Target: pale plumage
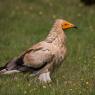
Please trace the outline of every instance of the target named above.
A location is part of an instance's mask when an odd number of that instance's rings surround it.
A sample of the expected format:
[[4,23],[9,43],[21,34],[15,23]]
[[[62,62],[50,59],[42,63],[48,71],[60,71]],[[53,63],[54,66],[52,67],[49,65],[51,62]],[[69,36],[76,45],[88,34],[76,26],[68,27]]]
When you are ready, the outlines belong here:
[[[32,73],[36,72],[37,73],[34,73],[38,75],[38,79],[43,82],[50,82],[51,80],[50,75],[52,71],[54,68],[54,66],[59,65],[64,60],[66,53],[66,36],[63,30],[73,27],[76,27],[72,24],[71,24],[68,22],[64,20],[60,19],[56,20],[51,30],[45,40],[38,43],[34,45],[30,48],[27,50],[17,58],[8,63],[5,67],[4,66],[2,70],[1,68],[1,72],[5,73],[10,70],[7,69],[10,68],[12,65],[12,69],[11,70],[25,71],[29,71],[28,70],[32,72]],[[65,25],[68,24],[68,27]]]
[[36,68],[39,67],[39,66],[49,62],[53,60],[55,65],[57,62],[59,63],[61,63],[59,62],[63,60],[66,53],[66,49],[65,45],[66,41],[66,37],[61,27],[59,26],[57,26],[63,22],[60,20],[56,20],[55,24],[54,25],[49,34],[45,40],[35,45],[31,48],[31,52],[25,54],[24,59],[25,66],[26,65],[28,65],[36,67]]

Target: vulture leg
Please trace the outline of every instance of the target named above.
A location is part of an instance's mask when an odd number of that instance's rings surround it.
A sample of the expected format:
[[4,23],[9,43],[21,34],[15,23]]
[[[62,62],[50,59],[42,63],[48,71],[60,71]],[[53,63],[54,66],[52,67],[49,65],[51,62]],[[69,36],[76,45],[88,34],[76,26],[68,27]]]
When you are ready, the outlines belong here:
[[52,81],[50,75],[52,73],[53,67],[53,63],[50,63],[45,66],[45,67],[40,70],[39,71],[38,75],[38,79],[42,82],[48,83]]
[[51,82],[50,73],[49,71],[41,74],[40,74],[38,79],[42,82],[48,83]]

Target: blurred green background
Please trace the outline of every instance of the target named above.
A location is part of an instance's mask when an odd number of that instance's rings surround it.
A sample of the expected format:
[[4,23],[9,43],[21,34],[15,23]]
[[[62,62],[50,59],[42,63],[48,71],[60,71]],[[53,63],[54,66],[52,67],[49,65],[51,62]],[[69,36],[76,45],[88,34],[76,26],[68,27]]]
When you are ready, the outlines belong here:
[[44,39],[47,35],[52,26],[53,23],[55,19],[62,18],[71,22],[72,23],[76,24],[79,28],[78,30],[72,29],[65,31],[67,38],[68,55],[66,59],[59,69],[56,69],[56,72],[53,73],[52,78],[53,82],[50,84],[45,85],[40,84],[37,78],[29,76],[31,75],[29,74],[24,74],[20,73],[18,74],[6,75],[0,76],[0,95],[95,95],[95,5],[90,6],[86,6],[79,0],[0,0],[0,66],[2,66],[10,59],[16,56],[17,56],[22,52],[28,48],[33,44],[38,42]]

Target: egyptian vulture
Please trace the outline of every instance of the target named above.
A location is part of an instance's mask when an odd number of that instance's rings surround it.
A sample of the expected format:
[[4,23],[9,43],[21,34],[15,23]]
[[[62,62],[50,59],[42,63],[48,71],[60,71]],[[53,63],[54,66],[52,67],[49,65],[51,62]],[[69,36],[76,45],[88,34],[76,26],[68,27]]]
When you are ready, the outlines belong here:
[[7,63],[4,67],[0,67],[0,74],[8,74],[16,72],[29,72],[27,71],[31,72],[31,74],[37,75],[39,80],[42,82],[48,83],[46,82],[51,82],[51,74],[55,67],[56,66],[60,65],[64,59],[66,54],[66,36],[64,32],[67,29],[71,28],[75,28],[77,27],[73,24],[69,23],[69,22],[62,19],[57,19],[55,22],[48,35],[44,40],[32,46],[32,47],[25,51],[21,54],[18,57],[14,58]]

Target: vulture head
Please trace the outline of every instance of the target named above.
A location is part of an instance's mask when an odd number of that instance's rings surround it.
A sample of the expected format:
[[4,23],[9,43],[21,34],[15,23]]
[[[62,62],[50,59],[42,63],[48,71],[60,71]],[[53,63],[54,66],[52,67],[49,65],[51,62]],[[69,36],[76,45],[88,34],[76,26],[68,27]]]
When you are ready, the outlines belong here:
[[73,24],[65,20],[61,19],[58,19],[56,20],[54,25],[56,25],[64,30],[71,28],[76,28],[78,27]]

